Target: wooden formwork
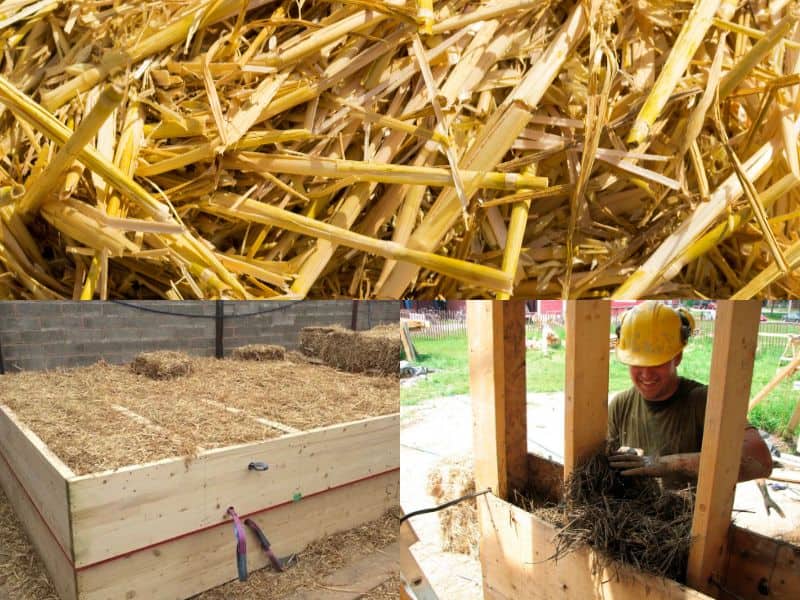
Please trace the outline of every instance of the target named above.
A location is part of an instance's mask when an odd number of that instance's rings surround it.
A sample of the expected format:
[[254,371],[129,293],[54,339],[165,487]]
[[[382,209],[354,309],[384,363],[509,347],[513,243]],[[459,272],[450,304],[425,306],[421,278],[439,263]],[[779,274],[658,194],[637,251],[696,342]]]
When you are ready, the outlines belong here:
[[[0,406],[0,483],[48,571],[59,595],[65,600],[112,598],[183,599],[236,578],[235,541],[226,509],[232,505],[242,518],[249,516],[263,529],[281,555],[297,552],[317,538],[373,520],[399,501],[399,414],[382,416],[296,433],[270,440],[206,451],[193,458],[175,458],[77,477],[56,455],[5,406]],[[255,537],[247,531],[249,570],[264,567],[268,562]],[[248,465],[255,461],[268,463],[267,471],[249,470]]]
[[555,527],[507,501],[514,489],[532,488],[552,496],[558,495],[562,481],[577,463],[604,447],[607,423],[610,304],[604,301],[569,301],[567,308],[565,418],[565,465],[555,464],[527,452],[524,306],[522,302],[474,301],[468,305],[471,392],[475,417],[474,436],[476,489],[491,488],[493,493],[478,498],[484,597],[496,599],[592,599],[639,600],[762,599],[785,600],[800,598],[800,548],[732,526],[731,513],[756,345],[759,302],[719,301],[707,406],[688,569],[688,586],[617,564],[610,568],[601,568],[591,548],[581,548],[555,562]]

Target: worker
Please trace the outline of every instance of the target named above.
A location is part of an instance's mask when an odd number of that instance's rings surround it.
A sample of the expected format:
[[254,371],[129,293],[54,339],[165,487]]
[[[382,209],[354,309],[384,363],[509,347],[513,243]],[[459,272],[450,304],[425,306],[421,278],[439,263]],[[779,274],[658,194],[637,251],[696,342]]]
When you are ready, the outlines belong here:
[[[673,308],[657,301],[646,301],[624,313],[617,331],[616,357],[628,367],[633,387],[616,395],[609,406],[608,435],[611,447],[617,450],[609,457],[609,464],[623,475],[659,477],[665,489],[677,489],[697,482],[708,386],[677,375],[683,351],[694,329],[694,319],[685,308]],[[745,427],[738,481],[765,478],[771,473],[772,461],[768,448],[755,427],[747,423]]]

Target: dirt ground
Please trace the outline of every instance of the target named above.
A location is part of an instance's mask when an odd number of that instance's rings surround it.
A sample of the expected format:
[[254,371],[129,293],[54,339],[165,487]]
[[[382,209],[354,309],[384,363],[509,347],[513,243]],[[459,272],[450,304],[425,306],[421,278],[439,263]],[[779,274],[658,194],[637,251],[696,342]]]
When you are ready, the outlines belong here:
[[128,366],[103,363],[77,369],[7,374],[0,379],[0,396],[24,424],[34,431],[60,459],[79,475],[176,456],[192,456],[200,450],[268,439],[286,433],[265,423],[274,421],[301,431],[398,411],[399,384],[397,378],[346,373],[326,366],[292,361],[246,361],[191,357],[191,374],[171,379],[156,380],[133,372]]
[[[196,600],[278,600],[301,590],[316,588],[316,582],[353,560],[381,550],[396,541],[399,524],[399,508],[387,512],[380,518],[348,531],[339,533],[314,542],[299,554],[296,566],[281,574],[268,569],[252,572],[247,582],[234,581],[196,596]],[[4,493],[0,490],[0,600],[59,600],[41,561],[30,544]],[[361,596],[361,600],[394,600],[399,598],[399,577],[393,577],[380,586]],[[279,554],[279,540],[271,540]]]
[[[444,458],[472,457],[472,414],[469,396],[453,396],[401,407],[401,506],[407,512],[429,507],[435,503],[426,489],[428,475]],[[481,600],[483,595],[479,560],[465,555],[442,551],[442,541],[437,513],[416,516],[413,522],[421,541],[414,546],[414,552],[440,597],[468,600]],[[791,485],[787,490],[771,491],[771,496],[786,514],[786,519],[774,514],[767,516],[761,496],[754,481],[737,484],[733,514],[736,524],[765,535],[789,540],[800,539],[800,485]],[[563,463],[564,419],[563,394],[529,394],[527,408],[529,451]]]

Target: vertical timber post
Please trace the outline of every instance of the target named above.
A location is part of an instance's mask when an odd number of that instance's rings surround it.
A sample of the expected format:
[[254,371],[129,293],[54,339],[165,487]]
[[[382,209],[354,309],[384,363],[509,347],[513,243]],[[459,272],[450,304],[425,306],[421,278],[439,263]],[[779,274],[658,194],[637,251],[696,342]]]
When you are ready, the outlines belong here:
[[564,478],[565,482],[574,468],[594,454],[603,450],[607,434],[609,366],[610,302],[605,300],[568,300],[566,310],[566,358]]
[[351,328],[352,332],[357,330],[358,316],[358,300],[352,300]]
[[716,317],[707,402],[696,499],[691,533],[692,539],[687,572],[687,583],[699,591],[713,595],[719,592],[711,580],[721,581],[720,573],[731,520],[734,492],[740,465],[742,444],[758,334],[760,300],[719,301]]
[[523,301],[497,301],[477,300],[467,302],[467,322],[469,350],[470,385],[474,422],[475,489],[491,488],[496,496],[507,500],[512,489],[523,488],[527,480],[527,432],[526,409],[525,336],[525,306]]
[[224,356],[224,345],[223,341],[224,329],[224,301],[219,298],[216,302],[216,316],[215,323],[216,327],[215,344],[215,357],[221,360]]

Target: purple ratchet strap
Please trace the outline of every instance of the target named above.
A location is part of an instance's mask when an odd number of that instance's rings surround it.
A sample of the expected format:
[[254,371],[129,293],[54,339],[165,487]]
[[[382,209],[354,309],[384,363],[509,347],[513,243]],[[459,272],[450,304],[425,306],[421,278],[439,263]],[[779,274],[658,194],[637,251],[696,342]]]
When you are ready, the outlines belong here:
[[245,532],[240,519],[233,507],[229,507],[226,512],[233,519],[235,535],[237,542],[236,552],[238,576],[240,581],[246,581],[248,576],[247,569],[246,546],[246,541]]
[[271,545],[263,532],[255,522],[251,519],[247,518],[244,522],[247,526],[251,528],[258,538],[261,545],[268,557],[275,570],[280,572],[284,571],[284,566],[271,549]]

